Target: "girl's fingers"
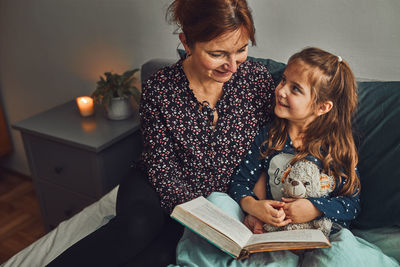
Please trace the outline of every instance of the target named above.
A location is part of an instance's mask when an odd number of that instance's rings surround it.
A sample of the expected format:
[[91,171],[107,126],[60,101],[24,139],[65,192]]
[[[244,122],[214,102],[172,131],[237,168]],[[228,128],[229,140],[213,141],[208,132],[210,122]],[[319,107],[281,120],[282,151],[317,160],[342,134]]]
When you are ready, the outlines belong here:
[[282,201],[286,203],[294,202],[296,199],[292,198],[288,198],[282,197]]
[[275,225],[276,226],[283,226],[287,224],[288,224],[288,219],[291,223],[291,214],[289,211],[289,209],[279,208],[281,209],[272,209],[269,211],[269,215],[266,215],[270,218],[266,221],[268,222],[268,221]]
[[280,227],[285,226],[293,221],[290,220],[292,219],[287,219],[281,222],[276,224],[275,226]]
[[285,213],[284,209],[281,208],[278,210],[277,217],[284,217],[285,215]]
[[280,217],[278,215],[278,211],[274,209],[274,211],[273,209],[270,213],[271,217],[275,218]]
[[289,207],[284,207],[283,210],[287,215],[290,210]]
[[278,217],[272,217],[270,218],[272,222],[273,221],[275,223],[280,223],[284,221],[286,219],[287,219],[286,215],[283,213],[284,214]]
[[285,203],[284,202],[276,201],[272,201],[269,203],[272,207],[276,208],[283,207]]

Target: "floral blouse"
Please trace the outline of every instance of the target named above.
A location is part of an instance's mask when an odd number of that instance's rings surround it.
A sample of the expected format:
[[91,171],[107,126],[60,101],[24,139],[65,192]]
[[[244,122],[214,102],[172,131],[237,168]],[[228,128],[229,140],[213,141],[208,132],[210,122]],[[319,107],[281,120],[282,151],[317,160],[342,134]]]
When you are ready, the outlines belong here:
[[218,114],[218,119],[214,128],[212,125],[214,112],[210,107],[203,105],[198,101],[190,88],[180,60],[173,65],[163,68],[146,81],[143,87],[140,112],[144,149],[142,155],[142,162],[147,172],[149,180],[159,194],[162,207],[171,212],[175,205],[185,202],[200,196],[207,196],[213,191],[227,192],[234,170],[247,153],[254,138],[261,127],[271,120],[274,95],[274,85],[271,75],[263,64],[247,61],[240,65],[237,71],[223,87],[223,93],[214,108]]

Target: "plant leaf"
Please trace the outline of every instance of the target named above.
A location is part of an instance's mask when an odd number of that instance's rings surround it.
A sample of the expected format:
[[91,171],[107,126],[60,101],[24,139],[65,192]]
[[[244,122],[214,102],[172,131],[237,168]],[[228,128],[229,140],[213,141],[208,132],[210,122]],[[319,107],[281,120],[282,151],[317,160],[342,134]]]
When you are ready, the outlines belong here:
[[104,76],[100,76],[100,78],[96,84],[96,88],[92,94],[92,96],[96,102],[99,102],[105,105],[109,105],[113,97],[123,97],[128,98],[131,96],[133,96],[136,102],[139,102],[141,93],[137,87],[133,85],[133,82],[137,80],[137,78],[134,74],[140,70],[138,68],[134,69],[125,71],[122,75],[116,73],[108,72],[104,72]]
[[112,97],[113,97],[112,94],[112,92],[108,91],[104,96],[102,102],[103,105],[108,106],[110,105]]

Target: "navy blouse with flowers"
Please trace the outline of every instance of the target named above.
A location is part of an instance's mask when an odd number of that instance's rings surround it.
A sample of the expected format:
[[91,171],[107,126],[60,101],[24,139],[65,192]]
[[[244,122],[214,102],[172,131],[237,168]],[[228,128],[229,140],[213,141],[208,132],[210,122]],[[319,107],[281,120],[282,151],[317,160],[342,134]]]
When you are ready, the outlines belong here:
[[171,213],[174,206],[200,196],[206,196],[215,191],[224,192],[228,190],[233,171],[247,153],[254,138],[262,125],[271,120],[274,94],[274,84],[270,74],[263,64],[247,61],[240,65],[237,71],[223,87],[223,93],[215,107],[218,114],[218,120],[214,128],[212,127],[213,113],[211,109],[206,106],[200,109],[201,104],[195,97],[183,70],[182,59],[173,65],[164,68],[155,74],[143,84],[140,112],[144,148],[142,159],[150,181],[160,196],[161,206]]

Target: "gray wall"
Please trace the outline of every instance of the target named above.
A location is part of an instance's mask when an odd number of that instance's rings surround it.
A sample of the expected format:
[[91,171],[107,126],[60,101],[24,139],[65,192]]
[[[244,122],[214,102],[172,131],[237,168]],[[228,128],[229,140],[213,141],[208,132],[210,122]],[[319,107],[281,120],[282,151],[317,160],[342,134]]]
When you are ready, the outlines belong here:
[[356,76],[360,78],[391,80],[400,80],[400,0],[286,0],[282,1],[276,0],[254,0],[250,2],[254,12],[258,41],[258,45],[253,54],[267,56],[286,62],[291,54],[306,46],[317,46],[337,54],[349,62]]
[[[148,59],[156,57],[176,58],[175,50],[178,44],[178,38],[173,33],[174,28],[165,22],[165,11],[169,0],[0,0],[0,93],[8,122],[11,124],[72,99],[80,95],[89,95],[93,90],[100,74],[106,71],[121,72],[129,68],[138,67]],[[290,55],[306,46],[318,46],[342,56],[345,60],[349,61],[357,77],[373,79],[400,80],[400,18],[400,1],[396,0],[284,0],[248,0],[256,22],[257,47],[250,48],[250,56],[266,57],[285,62]],[[10,129],[15,149],[14,153],[0,160],[0,164],[25,174],[29,174],[22,143],[19,133]]]

